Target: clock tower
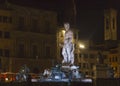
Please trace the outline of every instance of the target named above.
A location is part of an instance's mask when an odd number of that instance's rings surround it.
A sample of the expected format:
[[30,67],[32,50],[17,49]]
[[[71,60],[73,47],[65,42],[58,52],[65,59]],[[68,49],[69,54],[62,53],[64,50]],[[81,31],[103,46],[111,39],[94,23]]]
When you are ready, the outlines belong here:
[[108,9],[104,10],[104,40],[117,40],[117,11],[114,9]]

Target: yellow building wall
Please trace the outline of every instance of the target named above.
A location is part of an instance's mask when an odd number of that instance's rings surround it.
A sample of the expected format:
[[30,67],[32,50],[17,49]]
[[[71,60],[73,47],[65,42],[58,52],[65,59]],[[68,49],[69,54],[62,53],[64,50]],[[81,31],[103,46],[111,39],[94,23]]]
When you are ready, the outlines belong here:
[[[0,9],[0,18],[2,18],[2,21],[0,21],[0,31],[2,32],[2,36],[0,38],[0,50],[2,50],[0,53],[2,52],[2,55],[0,56],[2,65],[2,70],[3,72],[8,71],[17,72],[20,66],[22,66],[26,63],[31,70],[35,68],[33,67],[41,67],[38,69],[42,70],[47,67],[51,67],[53,65],[54,59],[55,61],[57,56],[56,49],[57,49],[56,46],[57,46],[56,42],[56,38],[57,20],[57,14],[55,13],[56,12],[43,10],[30,8],[28,7],[24,7],[12,4],[10,4],[5,8],[11,8],[9,9]],[[22,57],[19,56],[18,51],[19,44],[23,44],[24,46],[24,54],[26,54]],[[32,56],[32,47],[34,44],[37,48],[37,54],[36,56]],[[24,18],[23,26],[22,29],[24,30],[19,29],[20,22],[19,18],[22,17]],[[37,29],[38,30],[34,31],[35,29],[33,26],[33,19],[37,20]],[[12,22],[3,22],[3,17],[5,17],[5,15],[8,19],[10,18]],[[7,57],[6,58],[4,49],[8,49],[9,51],[9,56]],[[5,32],[9,32],[9,37],[7,38],[3,37],[5,36]],[[47,48],[49,48],[49,53],[47,49]]]

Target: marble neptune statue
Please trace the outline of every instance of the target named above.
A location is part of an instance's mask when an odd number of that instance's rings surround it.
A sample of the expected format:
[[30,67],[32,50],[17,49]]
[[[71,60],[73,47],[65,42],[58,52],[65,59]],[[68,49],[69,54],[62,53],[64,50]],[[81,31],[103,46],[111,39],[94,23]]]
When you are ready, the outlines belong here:
[[70,24],[68,23],[64,23],[65,33],[64,38],[64,42],[62,50],[63,59],[62,63],[67,63],[72,65],[73,63],[74,65],[74,50],[73,37],[73,33],[70,29]]

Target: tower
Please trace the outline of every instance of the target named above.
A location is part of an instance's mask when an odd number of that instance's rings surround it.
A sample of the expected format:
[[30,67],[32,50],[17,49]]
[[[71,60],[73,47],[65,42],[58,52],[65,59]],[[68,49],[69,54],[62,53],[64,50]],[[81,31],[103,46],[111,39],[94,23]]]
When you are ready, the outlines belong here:
[[117,40],[117,11],[114,9],[106,9],[104,12],[104,40]]

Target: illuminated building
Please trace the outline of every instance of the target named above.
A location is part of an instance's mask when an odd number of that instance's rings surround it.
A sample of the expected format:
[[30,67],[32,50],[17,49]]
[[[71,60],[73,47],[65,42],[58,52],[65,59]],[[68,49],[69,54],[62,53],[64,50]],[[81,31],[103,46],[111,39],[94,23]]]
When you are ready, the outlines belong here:
[[104,43],[100,44],[94,44],[96,43],[91,44],[89,41],[86,45],[86,42],[81,40],[80,39],[80,43],[84,44],[85,46],[87,45],[88,47],[84,49],[80,49],[79,52],[79,59],[78,57],[80,67],[80,71],[84,73],[87,77],[92,77],[92,78],[96,77],[94,73],[94,67],[97,63],[98,65],[98,53],[99,51],[103,52],[101,53],[104,59],[104,64],[106,64],[114,70],[114,78],[119,78],[120,76],[120,57],[119,59],[120,53],[120,43],[117,38],[117,10],[113,9],[108,9],[104,10],[104,22],[103,20],[104,24],[104,41],[105,39]]
[[109,50],[107,51],[109,52],[107,56],[107,64],[112,67],[112,68],[114,71],[114,77],[116,78],[120,77],[120,57],[119,59],[120,53],[120,45],[119,47],[120,43],[117,36],[118,35],[117,20],[118,19],[117,16],[117,10],[115,9],[106,9],[104,12],[104,23],[105,21],[104,26],[104,33],[105,37],[104,38],[107,45],[106,45]]
[[33,8],[16,5],[7,2],[0,5],[0,55],[2,67],[3,72],[4,71],[10,71],[17,72],[19,68],[20,67],[25,64],[31,69],[31,73],[34,69],[34,68],[38,68],[41,70],[52,65],[53,59],[56,59],[56,38],[57,20],[57,15],[55,12],[51,11],[42,10]]
[[114,9],[108,9],[104,10],[104,40],[117,40],[117,11]]

